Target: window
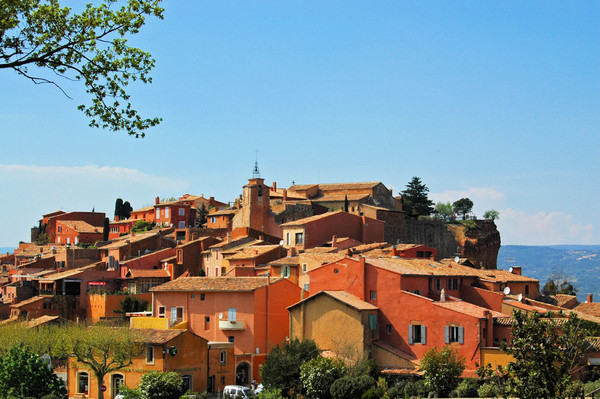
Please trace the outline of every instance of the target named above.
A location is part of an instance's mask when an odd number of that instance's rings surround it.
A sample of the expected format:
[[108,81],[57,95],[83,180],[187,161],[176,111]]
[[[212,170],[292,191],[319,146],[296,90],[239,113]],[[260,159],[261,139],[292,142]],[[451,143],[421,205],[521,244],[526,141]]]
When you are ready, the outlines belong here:
[[229,308],[228,314],[229,312],[228,319],[231,322],[235,322],[236,320],[236,308]]
[[165,218],[169,219],[167,218],[169,218],[169,213],[170,209],[171,208],[167,207],[165,209]]
[[172,307],[171,310],[171,323],[175,323],[182,322],[183,320],[183,307]]
[[414,290],[410,292],[414,293],[412,294],[420,295],[420,290]]
[[227,272],[227,271],[226,267],[222,266],[224,267],[221,267],[221,274],[222,276],[226,274]]
[[432,252],[430,251],[426,251],[425,253],[425,257],[427,258],[431,258],[432,256]]
[[205,318],[205,322],[208,323],[210,323],[210,316],[206,316]]
[[286,245],[290,245],[290,233],[286,233]]
[[305,283],[303,287],[303,288],[305,291],[309,291],[309,283]]
[[189,375],[186,375],[182,376],[182,387],[183,392],[187,392],[192,390],[192,377]]
[[180,248],[178,251],[177,249],[177,259],[178,263],[182,263],[183,261],[183,252]]
[[216,217],[211,217],[210,220],[211,224],[214,224],[216,221]]
[[155,217],[157,220],[160,219],[160,210],[158,207],[156,210],[156,217]]
[[219,268],[217,267],[215,267],[215,277],[219,276]]
[[228,336],[228,342],[232,343],[236,342],[234,340],[234,336]]
[[150,346],[146,347],[146,364],[154,364],[154,348],[153,346]]
[[369,323],[369,327],[372,331],[376,330],[377,326],[377,315],[371,314],[368,319]]
[[290,266],[282,266],[281,269],[281,277],[288,278],[290,277]]
[[525,295],[529,295],[529,285],[525,285]]
[[200,300],[203,301],[205,300],[205,295],[206,294],[202,293],[200,295]]
[[295,236],[295,243],[296,245],[300,245],[303,244],[303,233],[296,233]]
[[185,209],[183,208],[179,208],[179,216],[184,216],[185,214]]
[[447,279],[446,289],[449,290],[458,290],[459,288],[459,280],[457,279]]
[[463,344],[464,342],[464,328],[460,326],[445,326],[445,343],[456,343]]
[[391,324],[386,324],[386,333],[388,334],[392,334],[393,329]]
[[305,274],[307,271],[307,263],[303,263],[302,266],[302,270]]
[[159,306],[158,311],[158,317],[163,318],[165,317],[166,308],[163,306]]
[[434,290],[436,290],[440,291],[441,289],[442,284],[441,282],[442,280],[438,278],[436,278],[433,280],[434,284]]
[[375,290],[371,290],[370,293],[370,299],[372,300],[376,300],[377,298],[377,292]]
[[416,257],[417,256],[419,258],[423,258],[424,256],[424,252],[422,251],[417,251]]
[[422,344],[426,344],[426,326],[419,324],[409,325],[408,332],[408,343],[411,344],[419,343]]
[[89,377],[87,372],[79,372],[77,378],[77,393],[85,394],[86,395],[88,394],[89,384]]
[[227,352],[223,350],[221,351],[220,352],[220,363],[221,365],[225,365],[227,362]]
[[62,226],[60,225],[57,226],[58,232],[59,233],[63,232],[62,231]]
[[184,229],[185,227],[185,221],[179,221],[178,228],[180,229]]

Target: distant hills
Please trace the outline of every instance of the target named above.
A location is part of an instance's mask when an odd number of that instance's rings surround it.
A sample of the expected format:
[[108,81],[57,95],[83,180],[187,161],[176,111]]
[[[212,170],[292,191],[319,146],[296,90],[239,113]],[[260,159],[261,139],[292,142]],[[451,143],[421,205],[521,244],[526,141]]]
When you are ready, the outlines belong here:
[[595,302],[600,300],[600,245],[566,245],[544,246],[528,246],[509,245],[501,246],[498,257],[498,269],[507,269],[513,266],[521,266],[524,275],[538,279],[540,283],[540,289],[551,275],[560,274],[570,277],[578,291],[578,299],[581,303],[586,300],[587,293],[593,293]]

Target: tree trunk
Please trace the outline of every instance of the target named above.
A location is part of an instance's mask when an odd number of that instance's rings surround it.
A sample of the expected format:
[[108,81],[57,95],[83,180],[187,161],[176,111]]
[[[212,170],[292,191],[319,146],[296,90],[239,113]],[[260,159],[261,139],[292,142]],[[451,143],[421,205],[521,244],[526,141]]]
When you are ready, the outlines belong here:
[[101,389],[101,388],[104,384],[103,378],[104,380],[104,375],[100,376],[101,375],[96,375],[97,379],[97,385],[98,395],[98,399],[104,399],[104,393]]

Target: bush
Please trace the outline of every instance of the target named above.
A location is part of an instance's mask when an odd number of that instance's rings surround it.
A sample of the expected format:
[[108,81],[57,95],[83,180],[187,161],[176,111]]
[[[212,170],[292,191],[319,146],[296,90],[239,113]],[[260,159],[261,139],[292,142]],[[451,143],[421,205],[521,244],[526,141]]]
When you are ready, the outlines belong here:
[[477,390],[479,397],[486,398],[495,398],[500,396],[501,394],[500,390],[498,386],[492,383],[486,382],[488,383],[485,383]]
[[424,379],[427,387],[430,391],[434,391],[439,395],[443,397],[447,397],[451,391],[457,387],[460,380],[460,377],[465,368],[465,361],[463,357],[459,356],[458,351],[448,345],[440,351],[435,347],[429,350],[423,357],[421,363],[421,367],[424,372]]
[[339,361],[332,359],[319,356],[304,363],[300,367],[300,379],[304,389],[309,397],[321,399],[326,399],[330,398],[330,388],[333,383],[345,373],[345,366]]
[[372,377],[364,374],[363,376],[355,377],[346,376],[338,379],[331,385],[330,392],[332,398],[337,399],[361,399],[362,395],[371,388],[376,386],[376,382]]
[[261,399],[283,399],[282,391],[280,389],[272,388],[270,389],[265,389],[258,394],[258,398]]
[[463,379],[459,384],[456,390],[457,397],[478,397],[478,389],[479,385],[477,381],[473,379]]
[[588,382],[584,384],[584,388],[585,394],[587,394],[595,390],[600,388],[600,379],[593,381],[588,381]]

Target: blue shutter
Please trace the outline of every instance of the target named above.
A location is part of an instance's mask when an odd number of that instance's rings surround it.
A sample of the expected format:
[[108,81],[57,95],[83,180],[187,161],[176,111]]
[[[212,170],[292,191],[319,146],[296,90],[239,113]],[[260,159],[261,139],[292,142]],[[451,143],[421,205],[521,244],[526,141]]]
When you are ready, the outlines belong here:
[[426,344],[426,327],[425,325],[421,325],[421,344]]
[[413,325],[409,325],[408,328],[408,342],[409,344],[413,344]]
[[171,322],[174,323],[177,321],[177,309],[176,307],[172,307],[171,310]]
[[236,320],[236,308],[229,308],[229,316],[228,318],[230,322],[235,322]]
[[464,344],[464,327],[458,327],[458,341],[460,344]]
[[376,315],[369,315],[369,326],[371,330],[375,330],[376,328]]
[[450,328],[449,326],[445,326],[445,343],[448,344],[450,343]]

